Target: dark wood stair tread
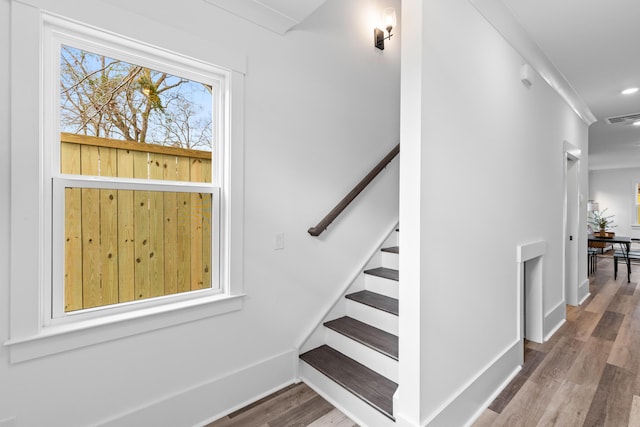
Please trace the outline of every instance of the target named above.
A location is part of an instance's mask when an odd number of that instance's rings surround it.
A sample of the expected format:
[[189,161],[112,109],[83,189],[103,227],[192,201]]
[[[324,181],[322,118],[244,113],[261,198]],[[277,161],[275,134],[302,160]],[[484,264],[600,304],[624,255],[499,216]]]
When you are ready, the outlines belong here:
[[397,281],[399,280],[399,271],[397,270],[384,267],[379,267],[363,271],[366,274],[372,275],[392,280]]
[[387,252],[397,254],[399,254],[399,246],[391,246],[393,247],[388,247],[380,249],[384,252]]
[[317,348],[300,355],[301,359],[317,370],[325,375],[394,421],[392,412],[393,408],[393,397],[398,385],[392,381],[328,346],[323,345]]
[[398,360],[398,337],[392,334],[347,316],[323,323],[325,326],[370,348],[395,360]]
[[398,305],[398,299],[393,298],[366,290],[365,290],[345,295],[346,298],[366,305],[389,313],[397,316],[399,312]]

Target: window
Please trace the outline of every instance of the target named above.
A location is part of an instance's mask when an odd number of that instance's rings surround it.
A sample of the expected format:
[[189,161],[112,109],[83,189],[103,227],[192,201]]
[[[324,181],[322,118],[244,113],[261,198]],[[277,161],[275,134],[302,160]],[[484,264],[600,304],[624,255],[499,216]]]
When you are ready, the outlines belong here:
[[[12,82],[12,213],[11,337],[8,343],[12,362],[19,361],[178,324],[239,309],[242,303],[242,153],[244,59],[212,49],[199,60],[40,12],[33,14],[33,8],[16,3],[12,11],[12,71],[16,77]],[[211,65],[215,63],[228,64],[227,68]]]
[[[203,290],[213,293],[220,291],[218,260],[220,189],[215,158],[221,150],[217,146],[223,122],[221,89],[225,84],[225,76],[208,70],[196,74],[189,70],[179,70],[177,75],[139,65],[147,58],[138,57],[134,64],[120,58],[127,52],[110,53],[111,57],[98,52],[103,48],[85,39],[68,40],[68,35],[60,44],[52,43],[59,52],[58,91],[59,118],[60,142],[51,141],[48,152],[54,161],[51,170],[53,213],[53,247],[61,247],[54,254],[52,270],[52,313],[46,317],[54,322],[70,315],[97,316],[83,310]],[[171,69],[173,64],[162,64],[151,60],[156,65]],[[75,47],[71,43],[91,47],[91,51]]]

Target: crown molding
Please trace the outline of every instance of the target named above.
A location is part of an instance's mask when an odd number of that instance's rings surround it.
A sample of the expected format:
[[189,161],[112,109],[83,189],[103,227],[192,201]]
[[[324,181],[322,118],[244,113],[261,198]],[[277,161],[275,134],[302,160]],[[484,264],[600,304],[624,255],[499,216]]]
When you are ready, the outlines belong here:
[[467,0],[502,36],[523,58],[559,95],[588,126],[597,120],[589,108],[571,85],[528,34],[501,0]]

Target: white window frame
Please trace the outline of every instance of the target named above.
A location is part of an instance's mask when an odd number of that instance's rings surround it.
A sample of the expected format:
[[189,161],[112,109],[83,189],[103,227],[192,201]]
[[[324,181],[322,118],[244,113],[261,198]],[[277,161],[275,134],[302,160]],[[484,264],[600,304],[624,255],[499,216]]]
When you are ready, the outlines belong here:
[[[12,89],[11,146],[12,150],[11,251],[11,314],[10,339],[3,344],[10,348],[10,358],[13,363],[222,314],[241,309],[243,300],[242,263],[243,137],[244,61],[229,55],[206,54],[202,59],[186,56],[50,14],[15,1],[12,5]],[[66,175],[60,173],[59,136],[59,44],[65,44],[205,83],[219,82],[220,101],[214,108],[224,117],[215,135],[212,183],[175,182]],[[65,313],[59,309],[63,303],[61,270],[63,261],[64,198],[60,197],[67,186],[87,188],[109,188],[157,191],[203,192],[212,194],[213,206],[219,207],[219,224],[212,224],[215,240],[211,246],[220,268],[211,275],[219,277],[219,287]],[[224,68],[215,64],[230,64]]]

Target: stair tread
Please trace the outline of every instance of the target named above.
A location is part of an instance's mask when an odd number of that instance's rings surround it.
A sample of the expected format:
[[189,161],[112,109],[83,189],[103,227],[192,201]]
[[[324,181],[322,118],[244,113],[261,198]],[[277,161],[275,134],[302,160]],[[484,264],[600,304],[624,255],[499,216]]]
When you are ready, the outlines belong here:
[[393,247],[388,247],[380,249],[384,252],[387,252],[397,254],[399,254],[399,246],[391,246]]
[[393,396],[398,386],[397,384],[327,345],[323,345],[300,355],[300,358],[311,366],[331,379],[385,415],[393,420]]
[[370,348],[395,360],[398,360],[398,338],[397,336],[347,316],[346,316],[323,323],[325,326],[354,340]]
[[398,299],[393,298],[380,294],[366,290],[364,290],[349,294],[348,293],[345,297],[352,300],[369,306],[389,313],[397,316],[399,312],[398,305]]
[[363,271],[366,274],[372,275],[392,280],[397,281],[399,280],[399,271],[397,270],[384,267],[379,267]]

